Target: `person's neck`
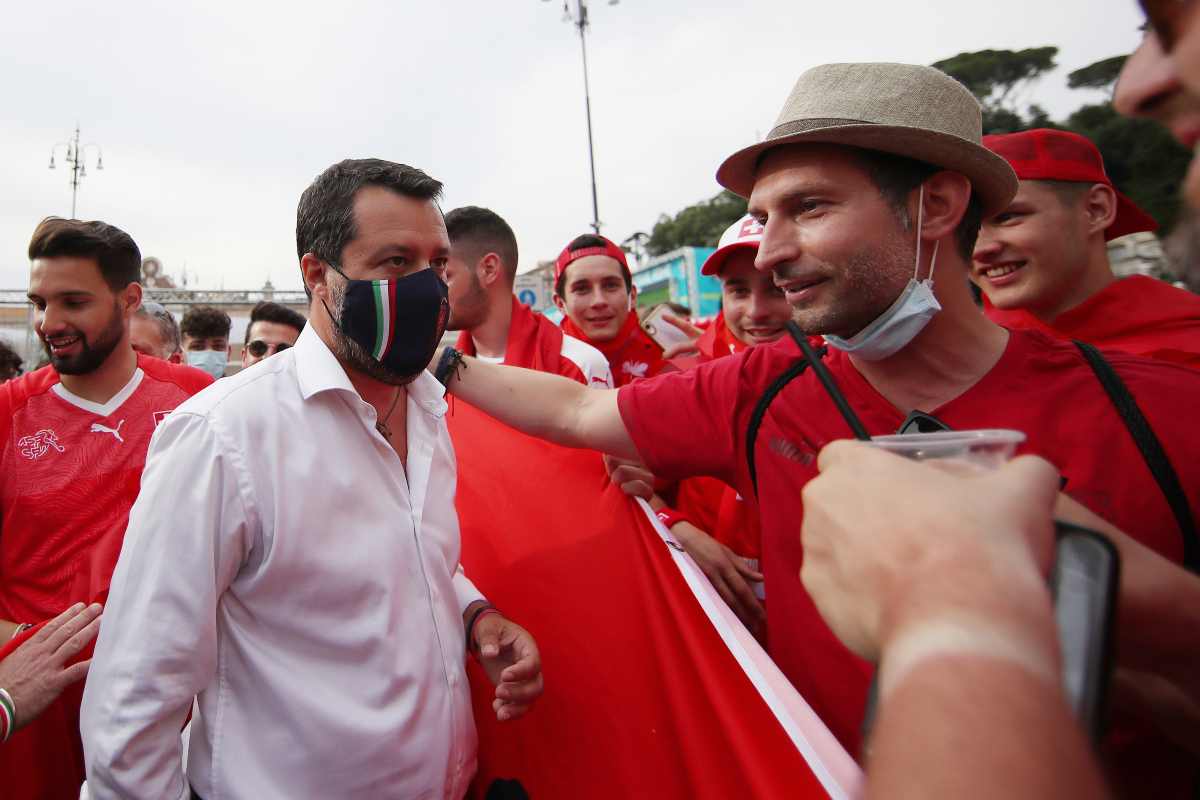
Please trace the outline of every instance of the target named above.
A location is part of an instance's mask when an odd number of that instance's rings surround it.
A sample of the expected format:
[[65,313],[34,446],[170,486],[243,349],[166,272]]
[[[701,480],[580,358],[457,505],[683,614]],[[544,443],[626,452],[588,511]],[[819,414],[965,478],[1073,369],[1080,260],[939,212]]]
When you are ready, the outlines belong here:
[[63,387],[78,397],[102,405],[108,402],[126,386],[132,378],[137,368],[137,355],[130,345],[126,335],[99,368],[89,373],[78,375],[58,374]]
[[962,272],[946,264],[945,278],[937,283],[936,293],[942,308],[914,340],[894,355],[878,361],[869,361],[850,355],[851,361],[862,376],[882,395],[904,414],[916,410],[931,411],[960,395],[987,374],[1001,358],[1008,342],[1008,332],[987,319],[974,304]]
[[389,384],[371,377],[353,366],[337,355],[336,341],[332,323],[327,314],[319,313],[315,311],[309,321],[315,332],[341,365],[353,387],[363,400],[374,406],[380,417],[387,413],[396,398],[396,390],[406,391],[406,387]]
[[511,286],[505,293],[493,292],[489,297],[489,306],[485,320],[479,325],[471,329],[470,333],[478,355],[487,358],[500,358],[506,355],[507,344],[512,318]]
[[1070,281],[1064,294],[1042,307],[1030,307],[1029,311],[1045,324],[1052,324],[1058,316],[1077,307],[1116,281],[1108,257],[1106,244],[1098,237],[1098,241],[1090,242],[1087,267],[1078,278]]

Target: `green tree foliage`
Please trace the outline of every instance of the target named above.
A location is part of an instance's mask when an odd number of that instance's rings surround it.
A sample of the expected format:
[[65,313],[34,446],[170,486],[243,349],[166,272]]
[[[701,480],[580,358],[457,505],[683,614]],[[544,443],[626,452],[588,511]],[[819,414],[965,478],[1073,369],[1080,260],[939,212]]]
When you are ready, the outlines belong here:
[[1021,90],[1056,66],[1054,59],[1058,52],[1058,47],[1048,46],[1017,51],[1009,50],[987,50],[961,53],[953,57],[936,62],[932,65],[963,83],[977,98],[986,110],[996,111],[1004,109],[1013,112],[1017,111],[1015,105]]
[[1115,83],[1128,56],[1115,56],[1092,64],[1069,73],[1067,79],[1069,88],[1089,88],[1110,91]]
[[646,246],[647,252],[653,256],[661,255],[674,249],[685,246],[715,246],[724,230],[746,213],[748,201],[728,191],[723,191],[716,196],[683,209],[673,217],[663,214],[653,228]]

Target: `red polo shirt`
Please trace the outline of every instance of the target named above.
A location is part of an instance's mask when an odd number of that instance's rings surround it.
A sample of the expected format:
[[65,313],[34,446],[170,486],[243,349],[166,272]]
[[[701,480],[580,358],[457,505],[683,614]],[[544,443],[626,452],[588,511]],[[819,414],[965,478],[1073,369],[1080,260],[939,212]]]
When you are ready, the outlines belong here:
[[[1024,431],[1029,438],[1021,452],[1039,454],[1055,464],[1067,479],[1065,492],[1137,539],[1177,563],[1182,557],[1182,537],[1167,503],[1097,378],[1074,346],[1034,332],[1013,332],[1002,358],[976,385],[940,408],[924,409],[955,429],[1008,428]],[[800,583],[802,488],[816,473],[815,456],[828,442],[853,436],[811,369],[789,383],[770,406],[755,441],[759,509],[762,522],[762,564],[769,603],[768,634],[771,656],[850,752],[859,751],[859,732],[872,668],[841,645],[822,619]],[[678,373],[625,386],[619,393],[620,413],[643,459],[656,475],[675,480],[694,475],[710,475],[736,487],[744,497],[755,497],[746,458],[748,420],[765,389],[801,356],[789,338]],[[1200,374],[1182,367],[1111,352],[1105,355],[1136,397],[1179,474],[1193,510],[1200,507],[1200,426],[1195,425],[1195,410],[1200,402]],[[824,360],[850,403],[872,435],[895,433],[905,417],[860,375],[844,352],[832,351]]]

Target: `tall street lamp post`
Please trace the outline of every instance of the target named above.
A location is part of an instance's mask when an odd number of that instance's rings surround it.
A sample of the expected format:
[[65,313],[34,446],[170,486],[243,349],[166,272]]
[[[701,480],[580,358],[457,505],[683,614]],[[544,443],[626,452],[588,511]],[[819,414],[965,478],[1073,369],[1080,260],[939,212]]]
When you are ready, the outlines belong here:
[[[588,149],[593,211],[593,220],[591,224],[595,232],[599,235],[601,225],[598,212],[598,204],[590,105],[590,92],[588,78],[586,47],[586,32],[589,25],[588,6],[586,0],[575,0],[575,8],[573,12],[570,6],[570,0],[563,0],[564,20],[574,25],[578,30],[580,35],[585,95],[585,109],[587,128]],[[608,0],[608,5],[617,5],[620,0]]]
[[55,154],[59,147],[64,148],[63,162],[70,167],[70,182],[72,189],[72,196],[71,219],[76,217],[77,194],[80,183],[87,174],[86,169],[86,155],[89,149],[93,149],[96,155],[95,167],[98,171],[103,169],[102,153],[99,146],[94,143],[80,144],[80,128],[77,124],[73,138],[67,141],[56,144],[52,147],[49,165],[49,169],[56,169]]

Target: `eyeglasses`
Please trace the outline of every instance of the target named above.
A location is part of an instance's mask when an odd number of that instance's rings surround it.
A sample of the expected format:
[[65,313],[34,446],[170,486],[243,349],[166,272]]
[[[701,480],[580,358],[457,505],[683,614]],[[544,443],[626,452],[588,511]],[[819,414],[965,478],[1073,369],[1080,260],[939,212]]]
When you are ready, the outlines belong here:
[[273,346],[261,340],[256,339],[248,343],[246,347],[247,351],[256,358],[261,358],[270,353],[277,353],[288,349],[291,345],[284,343],[279,343]]
[[1191,0],[1139,0],[1152,28],[1158,36],[1164,51],[1169,52],[1178,42],[1190,21],[1194,11]]

